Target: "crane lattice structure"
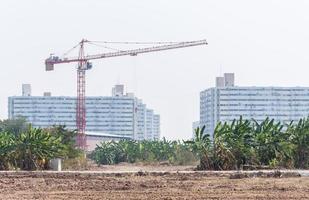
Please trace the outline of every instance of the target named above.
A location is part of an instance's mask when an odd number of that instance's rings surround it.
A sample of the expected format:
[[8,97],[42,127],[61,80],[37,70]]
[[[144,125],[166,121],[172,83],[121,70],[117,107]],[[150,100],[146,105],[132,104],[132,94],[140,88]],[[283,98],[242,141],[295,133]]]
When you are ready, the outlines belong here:
[[[139,54],[147,53],[166,50],[196,46],[203,45],[207,45],[207,41],[205,40],[190,41],[184,42],[120,42],[108,42],[90,41],[84,39],[80,42],[68,52],[74,49],[79,48],[79,53],[77,57],[59,57],[52,54],[45,61],[46,71],[50,71],[54,70],[54,64],[70,63],[74,62],[77,63],[77,95],[76,116],[77,138],[77,146],[82,149],[86,149],[86,137],[85,135],[86,123],[85,92],[85,80],[86,70],[92,69],[92,63],[89,61],[93,60],[113,57],[124,56],[135,56]],[[149,47],[143,48],[139,48],[128,50],[120,50],[103,46],[104,47],[110,49],[117,50],[112,52],[96,54],[92,55],[85,55],[84,48],[86,44],[99,44],[97,43],[112,44],[151,44],[156,44],[156,46]]]

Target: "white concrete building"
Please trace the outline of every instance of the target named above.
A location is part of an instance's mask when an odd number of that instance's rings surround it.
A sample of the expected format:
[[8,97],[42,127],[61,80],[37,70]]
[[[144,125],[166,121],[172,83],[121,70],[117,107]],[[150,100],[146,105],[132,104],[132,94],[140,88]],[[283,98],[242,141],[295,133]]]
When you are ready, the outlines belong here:
[[[268,117],[284,123],[298,120],[309,115],[309,87],[249,87],[227,86],[226,86],[206,89],[200,93],[200,126],[206,125],[206,132],[212,134],[215,127],[219,121],[230,122],[234,119],[237,119],[241,116],[246,119],[254,119],[258,121],[261,121]],[[228,85],[234,85],[234,82],[229,82]]]
[[152,126],[153,134],[152,139],[156,140],[156,139],[160,138],[160,115],[156,114],[154,114],[153,117],[153,128]]
[[[117,85],[113,90],[113,96],[100,96],[86,97],[86,132],[92,132],[110,134],[129,138],[141,140],[149,138],[158,138],[161,136],[157,132],[158,127],[153,127],[152,121],[146,121],[146,104],[144,104],[131,93],[128,95],[123,93],[123,85]],[[23,96],[13,96],[8,98],[8,114],[10,119],[22,116],[26,118],[34,127],[39,127],[43,128],[52,126],[53,125],[65,125],[70,129],[76,129],[76,97],[62,96],[52,96],[49,92],[48,95],[40,96],[31,96],[31,94]],[[147,134],[145,126],[149,128]],[[153,118],[150,113],[148,118]]]
[[152,140],[154,135],[153,124],[153,117],[154,115],[153,110],[149,109],[146,109],[146,131],[145,135],[146,133],[145,138],[148,140]]
[[138,100],[137,107],[137,128],[136,137],[135,135],[136,140],[142,140],[146,139],[146,109],[146,104],[143,104],[141,100]]

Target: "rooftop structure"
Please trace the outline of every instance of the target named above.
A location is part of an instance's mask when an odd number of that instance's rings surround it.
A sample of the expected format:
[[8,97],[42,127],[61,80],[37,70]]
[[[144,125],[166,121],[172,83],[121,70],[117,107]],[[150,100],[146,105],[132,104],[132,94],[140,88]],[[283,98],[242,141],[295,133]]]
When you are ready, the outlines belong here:
[[31,85],[29,84],[22,84],[22,96],[31,96]]
[[216,77],[216,87],[233,87],[235,85],[234,80],[234,73],[224,73],[224,76],[222,77]]

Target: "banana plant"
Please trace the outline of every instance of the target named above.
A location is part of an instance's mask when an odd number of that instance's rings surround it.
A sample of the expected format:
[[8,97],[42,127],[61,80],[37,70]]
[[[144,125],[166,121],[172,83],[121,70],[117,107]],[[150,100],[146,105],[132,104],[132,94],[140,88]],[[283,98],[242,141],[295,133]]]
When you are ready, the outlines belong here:
[[39,169],[38,162],[40,160],[48,160],[53,158],[63,156],[62,151],[64,148],[63,144],[61,144],[61,137],[55,137],[46,132],[39,128],[33,128],[30,126],[26,132],[21,134],[16,137],[15,149],[13,153],[17,159],[16,159],[19,167],[26,170]]
[[291,159],[291,149],[292,147],[289,141],[289,136],[287,132],[283,130],[284,126],[279,122],[277,122],[273,119],[266,118],[265,120],[260,123],[254,120],[254,143],[253,145],[255,149],[258,159],[261,165],[268,165],[274,161],[279,162],[284,161]]
[[6,132],[2,132],[4,133],[0,133],[0,170],[8,169],[12,164],[14,161],[12,154],[12,153],[15,148],[15,140],[14,135],[10,134]]
[[198,169],[204,170],[208,169],[213,169],[213,165],[211,157],[211,144],[210,135],[203,132],[205,131],[205,126],[202,127],[202,128],[198,127],[195,130],[195,135],[194,139],[190,141],[186,141],[186,143],[190,145],[194,153],[195,152],[196,152],[200,158],[200,163],[198,167]]
[[216,127],[214,131],[214,134],[213,147],[214,145],[213,152],[214,168],[217,170],[226,170],[231,169],[235,166],[236,160],[236,159],[231,149],[226,142],[226,136],[229,132],[229,128],[227,123],[226,122],[222,124],[223,123],[219,122]]
[[309,167],[309,118],[304,118],[297,121],[299,122],[295,124],[294,125],[292,121],[287,128],[287,131],[290,135],[290,140],[293,146],[293,152],[294,164],[296,168],[300,168],[304,169]]

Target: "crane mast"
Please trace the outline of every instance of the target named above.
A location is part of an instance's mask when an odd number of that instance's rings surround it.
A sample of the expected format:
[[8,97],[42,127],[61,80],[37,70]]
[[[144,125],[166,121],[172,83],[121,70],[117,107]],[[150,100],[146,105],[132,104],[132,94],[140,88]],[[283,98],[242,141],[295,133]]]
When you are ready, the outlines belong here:
[[84,58],[85,57],[84,52],[84,43],[82,40],[80,47],[79,54],[79,58],[77,70],[77,92],[76,113],[76,117],[77,137],[76,142],[78,147],[85,149],[86,147],[86,138],[85,134],[86,122],[86,118],[85,97],[85,73],[87,62]]
[[76,113],[77,141],[76,142],[78,147],[82,149],[86,149],[86,138],[85,134],[86,124],[85,86],[86,86],[85,80],[86,70],[91,69],[93,65],[88,61],[92,60],[129,55],[131,56],[135,56],[139,54],[147,53],[166,50],[196,46],[203,45],[207,45],[207,40],[201,40],[184,42],[180,42],[167,44],[144,48],[140,48],[128,50],[119,50],[115,52],[104,53],[92,55],[85,56],[84,49],[85,43],[89,43],[90,41],[83,39],[78,45],[79,49],[79,53],[78,57],[70,57],[72,58],[65,57],[61,58],[57,56],[52,55],[45,60],[46,71],[54,70],[54,65],[56,64],[76,62],[78,64],[77,69],[77,90]]

